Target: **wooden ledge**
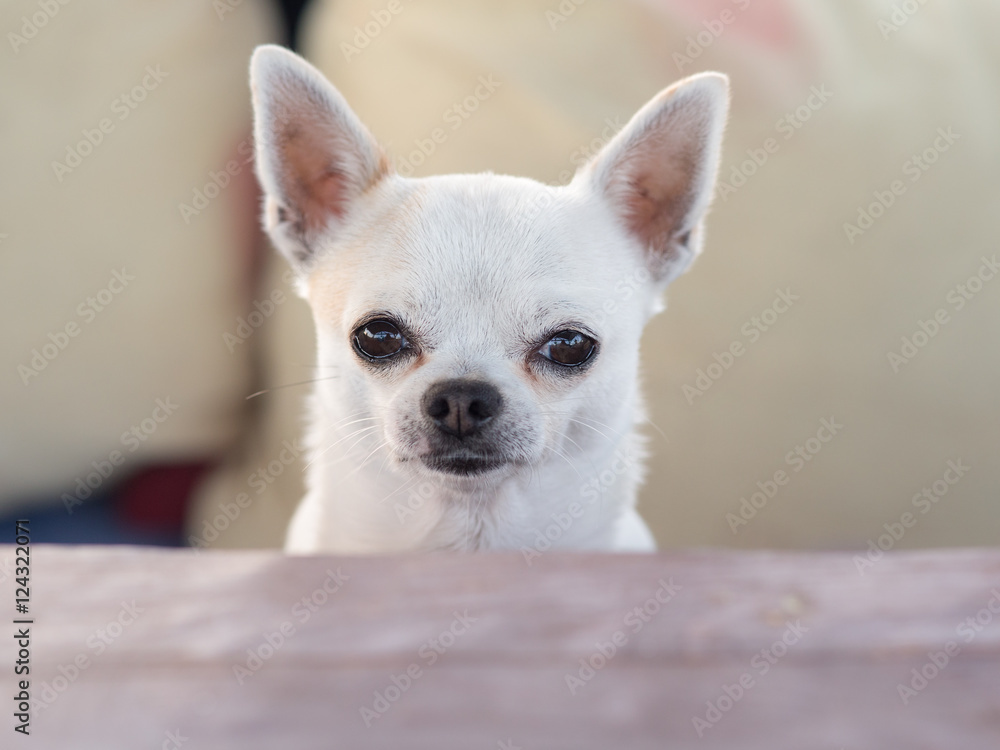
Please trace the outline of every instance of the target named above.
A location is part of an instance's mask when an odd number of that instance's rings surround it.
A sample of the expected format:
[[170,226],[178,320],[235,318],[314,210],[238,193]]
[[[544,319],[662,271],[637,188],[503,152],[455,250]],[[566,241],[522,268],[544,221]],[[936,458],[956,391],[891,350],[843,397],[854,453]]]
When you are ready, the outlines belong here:
[[[700,551],[653,555],[545,554],[527,563],[521,554],[407,556],[390,558],[289,558],[272,551],[205,552],[113,547],[38,546],[32,548],[31,654],[32,744],[44,748],[362,748],[423,749],[648,748],[875,749],[1000,747],[1000,550],[956,550],[887,554],[860,573],[855,554]],[[0,584],[0,606],[13,612],[13,574]],[[10,666],[16,656],[6,636],[4,688],[16,687]],[[0,562],[13,561],[13,547],[0,547]]]

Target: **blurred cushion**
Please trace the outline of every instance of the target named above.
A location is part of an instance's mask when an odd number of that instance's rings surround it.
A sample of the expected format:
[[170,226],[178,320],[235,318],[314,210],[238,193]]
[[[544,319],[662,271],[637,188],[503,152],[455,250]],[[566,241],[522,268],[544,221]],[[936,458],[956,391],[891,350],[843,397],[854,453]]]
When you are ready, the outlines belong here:
[[5,2],[0,9],[6,44],[0,88],[5,107],[0,122],[0,272],[5,292],[0,297],[0,505],[38,496],[66,493],[78,498],[109,486],[146,463],[197,460],[223,453],[240,431],[251,374],[251,347],[225,340],[248,310],[256,225],[256,187],[252,176],[247,58],[255,45],[277,37],[275,20],[263,0],[217,3],[196,0],[105,2]]

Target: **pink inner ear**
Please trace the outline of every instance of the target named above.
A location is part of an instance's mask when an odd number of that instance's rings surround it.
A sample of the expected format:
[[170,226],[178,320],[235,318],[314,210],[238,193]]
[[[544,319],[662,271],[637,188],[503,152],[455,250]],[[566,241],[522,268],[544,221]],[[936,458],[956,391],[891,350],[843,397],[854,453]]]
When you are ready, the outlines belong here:
[[295,207],[306,231],[314,231],[322,229],[330,218],[343,216],[351,187],[347,175],[334,162],[333,150],[329,137],[325,138],[313,127],[307,124],[289,127],[281,136],[281,181],[289,204]]
[[629,229],[654,253],[667,252],[672,235],[679,231],[692,206],[700,154],[702,145],[694,135],[667,130],[648,134],[637,143],[630,145],[624,172],[627,180],[627,185],[620,195]]

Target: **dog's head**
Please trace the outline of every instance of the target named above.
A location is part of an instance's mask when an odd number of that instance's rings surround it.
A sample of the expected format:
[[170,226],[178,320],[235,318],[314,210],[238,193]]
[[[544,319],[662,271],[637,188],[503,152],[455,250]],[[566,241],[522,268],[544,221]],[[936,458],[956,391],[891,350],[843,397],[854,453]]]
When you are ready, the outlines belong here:
[[317,324],[320,376],[335,368],[338,378],[328,382],[327,397],[347,404],[344,423],[371,418],[392,462],[450,483],[494,481],[552,456],[565,458],[595,442],[614,442],[631,427],[640,334],[664,287],[687,267],[700,249],[702,220],[713,188],[727,106],[727,79],[720,74],[700,74],[657,94],[565,187],[551,187],[526,179],[485,174],[409,179],[394,173],[387,158],[336,90],[315,69],[288,51],[269,45],[256,50],[251,64],[258,176],[266,194],[265,225],[274,242],[298,272]]

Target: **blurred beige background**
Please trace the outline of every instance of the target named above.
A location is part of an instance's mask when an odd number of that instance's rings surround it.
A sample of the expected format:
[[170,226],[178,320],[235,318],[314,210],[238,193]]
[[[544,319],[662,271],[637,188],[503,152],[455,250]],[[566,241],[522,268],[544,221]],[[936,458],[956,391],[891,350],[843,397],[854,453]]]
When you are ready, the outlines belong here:
[[[86,504],[149,465],[201,462],[225,453],[239,439],[247,411],[242,397],[252,386],[254,357],[248,346],[228,351],[220,336],[243,310],[257,241],[255,183],[249,162],[250,109],[246,81],[247,58],[256,44],[279,39],[275,12],[263,1],[217,6],[202,1],[106,0],[66,4],[17,1],[0,3],[0,340],[0,510],[38,515],[50,500],[62,513],[63,497]],[[228,160],[237,163],[219,191],[211,173],[225,172]],[[85,507],[71,505],[62,516],[76,525]]]
[[[652,94],[684,75],[712,68],[732,78],[733,110],[704,255],[668,292],[668,309],[646,332],[643,355],[652,461],[639,506],[662,546],[864,548],[909,510],[915,520],[897,546],[996,545],[1000,531],[1000,482],[998,413],[1000,284],[991,269],[1000,250],[1000,54],[995,45],[1000,6],[986,0],[924,4],[846,0],[451,2],[315,2],[303,28],[304,53],[327,74],[407,173],[493,170],[560,183]],[[155,435],[160,453],[210,449],[224,463],[199,489],[187,529],[191,543],[225,547],[277,545],[302,489],[299,465],[279,458],[301,431],[303,387],[279,388],[245,405],[246,393],[310,378],[313,330],[303,302],[291,297],[282,261],[271,255],[257,288],[238,295],[243,265],[220,260],[240,235],[200,239],[196,255],[189,236],[122,234],[121,225],[141,229],[142,184],[168,167],[116,173],[111,156],[94,155],[79,194],[63,191],[45,174],[47,160],[101,114],[74,109],[79,121],[54,130],[46,148],[28,154],[2,145],[4,174],[43,176],[29,194],[5,176],[2,259],[5,378],[0,386],[2,488],[54,492],[118,442],[118,431],[168,385],[194,406],[169,421],[176,442]],[[22,384],[16,366],[73,310],[62,299],[81,300],[117,264],[146,256],[152,256],[146,291],[121,299],[122,330],[90,328],[38,383]],[[205,84],[201,71],[231,68],[234,148],[248,92],[239,82],[251,46],[263,35],[234,12],[221,24],[249,24],[215,67],[179,52],[175,90],[192,91]],[[221,335],[276,290],[288,297],[231,356]],[[50,85],[4,62],[8,103],[39,89],[65,107]],[[97,230],[87,245],[62,237],[42,240],[68,216]],[[159,352],[123,346],[129,323],[146,332],[153,320]],[[203,217],[230,228],[246,214],[235,207],[228,218],[216,202]],[[213,106],[187,102],[183,113],[221,127]],[[13,109],[21,143],[37,145],[41,136]],[[55,22],[47,32],[19,55],[59,44]],[[188,152],[186,142],[156,152],[174,167]],[[438,126],[449,136],[425,155],[418,148]],[[186,174],[189,188],[204,183],[207,168]],[[150,55],[122,47],[113,54],[143,61]],[[138,196],[112,203],[105,190]],[[741,357],[724,355],[736,341],[744,346]],[[239,13],[267,15],[248,1]]]

